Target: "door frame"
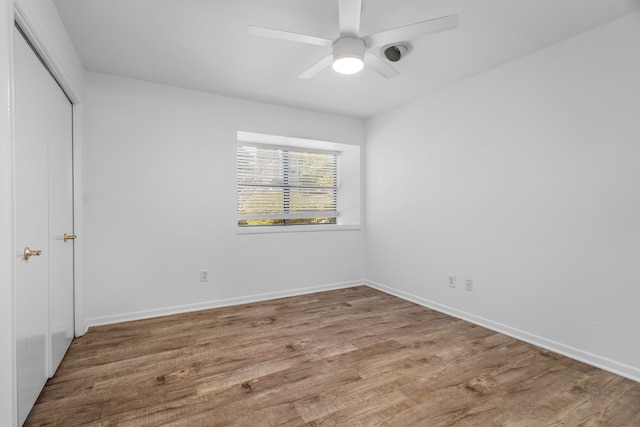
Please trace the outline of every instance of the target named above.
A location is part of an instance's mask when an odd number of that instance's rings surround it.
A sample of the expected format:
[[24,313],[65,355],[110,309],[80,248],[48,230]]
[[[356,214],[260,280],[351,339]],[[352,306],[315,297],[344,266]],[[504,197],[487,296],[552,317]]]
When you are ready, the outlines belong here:
[[73,171],[73,194],[74,202],[73,213],[74,233],[80,237],[74,242],[74,315],[75,336],[81,336],[87,331],[84,322],[84,296],[83,256],[83,217],[82,202],[83,198],[81,173],[82,169],[81,118],[81,107],[77,89],[73,87],[54,51],[44,37],[31,10],[19,1],[14,1],[14,20],[17,24],[69,99],[72,105],[72,127]]
[[[54,34],[57,29],[48,27],[47,17],[41,18],[31,9],[30,0],[0,1],[0,235],[5,236],[0,241],[0,425],[13,426],[17,425],[17,394],[15,326],[15,272],[16,268],[15,229],[14,160],[15,145],[13,119],[14,114],[13,107],[13,26],[17,23],[43,60],[71,101],[73,126],[74,231],[79,237],[74,244],[74,286],[75,336],[82,336],[86,331],[84,309],[83,235],[82,133],[82,108],[80,97],[82,87],[75,86],[67,74],[69,70],[64,66],[66,58],[59,57],[52,43],[47,40],[47,32]],[[56,8],[51,0],[50,7]]]

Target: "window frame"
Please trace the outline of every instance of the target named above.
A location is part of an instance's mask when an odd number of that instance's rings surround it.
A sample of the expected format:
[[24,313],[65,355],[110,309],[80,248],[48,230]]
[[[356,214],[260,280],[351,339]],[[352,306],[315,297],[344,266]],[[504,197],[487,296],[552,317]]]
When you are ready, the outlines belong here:
[[333,142],[281,136],[238,131],[235,155],[237,163],[237,147],[244,145],[261,146],[271,148],[277,148],[294,151],[327,152],[337,155],[337,192],[336,209],[339,213],[336,218],[336,224],[301,224],[253,226],[238,226],[238,173],[237,165],[235,171],[236,194],[235,203],[235,222],[236,234],[251,234],[274,233],[333,231],[352,230],[361,230],[361,169],[360,146]]

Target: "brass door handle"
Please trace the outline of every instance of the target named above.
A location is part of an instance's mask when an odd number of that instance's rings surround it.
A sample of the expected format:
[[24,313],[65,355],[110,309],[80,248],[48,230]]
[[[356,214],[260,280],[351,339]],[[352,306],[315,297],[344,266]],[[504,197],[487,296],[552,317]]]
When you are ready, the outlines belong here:
[[69,240],[74,240],[78,237],[75,235],[67,235],[65,232],[63,238],[64,242],[67,242]]
[[23,254],[24,254],[24,259],[28,261],[31,256],[40,256],[42,251],[40,250],[32,250],[28,247],[25,247]]

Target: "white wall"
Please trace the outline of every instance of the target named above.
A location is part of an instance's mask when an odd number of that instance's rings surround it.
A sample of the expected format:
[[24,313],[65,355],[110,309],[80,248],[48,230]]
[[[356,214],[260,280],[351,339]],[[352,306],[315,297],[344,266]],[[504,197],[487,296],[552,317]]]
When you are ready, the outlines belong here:
[[[614,22],[367,121],[367,277],[374,285],[640,380],[640,345],[635,328],[640,324],[640,166],[640,13],[634,13]],[[449,273],[457,274],[457,289],[446,286]],[[464,291],[464,278],[474,279],[474,292]]]
[[[252,235],[236,235],[236,134],[239,130],[362,145],[364,138],[363,121],[213,95],[95,73],[87,73],[85,90],[84,137],[86,320],[89,325],[197,308],[227,304],[358,283],[364,278],[363,231],[310,232]],[[202,268],[210,271],[210,283],[199,283],[199,272]]]

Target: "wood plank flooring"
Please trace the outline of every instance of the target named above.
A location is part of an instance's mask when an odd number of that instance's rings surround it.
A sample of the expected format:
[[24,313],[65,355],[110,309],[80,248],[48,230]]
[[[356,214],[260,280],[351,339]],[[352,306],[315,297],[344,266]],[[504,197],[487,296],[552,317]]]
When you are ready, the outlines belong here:
[[364,286],[244,305],[92,328],[86,335],[74,340],[55,377],[50,379],[25,424],[29,426],[305,426],[585,426],[640,426],[640,384]]

